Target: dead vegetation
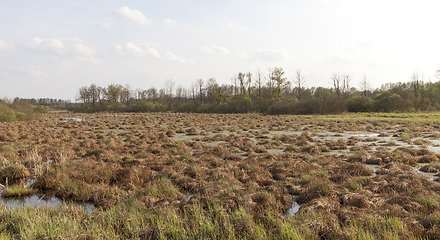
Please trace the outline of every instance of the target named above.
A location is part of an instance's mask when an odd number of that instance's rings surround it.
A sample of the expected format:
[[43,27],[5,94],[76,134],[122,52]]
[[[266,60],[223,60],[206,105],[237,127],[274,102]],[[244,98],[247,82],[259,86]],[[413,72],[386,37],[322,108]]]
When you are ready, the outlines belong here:
[[[146,209],[153,208],[159,212],[163,209],[174,209],[184,216],[191,213],[196,203],[204,210],[218,205],[228,213],[243,211],[251,216],[254,222],[263,224],[267,230],[282,231],[270,228],[269,213],[283,221],[293,221],[285,219],[284,214],[290,207],[294,197],[302,206],[295,219],[323,214],[324,218],[312,220],[308,219],[303,227],[313,232],[313,236],[325,239],[350,237],[357,231],[366,231],[379,238],[384,237],[377,228],[381,223],[388,224],[389,218],[394,218],[404,227],[396,233],[398,237],[419,236],[426,239],[432,236],[432,232],[440,230],[439,217],[440,188],[438,184],[415,172],[413,168],[421,164],[420,171],[434,174],[439,171],[437,155],[425,148],[416,148],[380,146],[373,150],[360,146],[375,140],[370,137],[341,138],[344,131],[354,131],[360,123],[352,121],[322,120],[312,121],[306,117],[294,116],[226,115],[121,114],[101,113],[86,116],[87,121],[78,121],[65,116],[47,114],[44,119],[38,121],[5,123],[1,128],[0,157],[0,184],[22,181],[32,176],[37,179],[33,188],[41,193],[52,193],[63,199],[90,202],[104,210],[128,199],[138,199]],[[317,132],[331,131],[333,139],[321,139]],[[242,231],[250,231],[248,223],[236,223]],[[376,121],[365,122],[365,127],[373,129],[378,126]],[[378,169],[373,171],[366,165],[375,165]],[[390,134],[380,135],[387,138],[395,130],[389,129]],[[344,154],[332,154],[340,150]]]

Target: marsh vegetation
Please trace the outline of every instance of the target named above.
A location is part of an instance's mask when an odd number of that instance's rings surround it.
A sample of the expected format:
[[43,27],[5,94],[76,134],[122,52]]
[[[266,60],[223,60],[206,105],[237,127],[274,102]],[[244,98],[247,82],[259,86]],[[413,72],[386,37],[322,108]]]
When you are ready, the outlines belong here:
[[[440,228],[440,186],[437,182],[440,165],[438,158],[440,151],[438,114],[354,114],[319,116],[267,116],[256,114],[190,114],[102,113],[96,114],[46,113],[38,120],[5,122],[0,127],[0,182],[4,187],[2,196],[5,200],[20,196],[37,194],[55,197],[66,202],[58,207],[32,206],[22,208],[0,207],[1,237],[5,239],[41,238],[124,239],[206,238],[307,239],[436,239]],[[92,212],[70,202],[92,204],[96,209]]]

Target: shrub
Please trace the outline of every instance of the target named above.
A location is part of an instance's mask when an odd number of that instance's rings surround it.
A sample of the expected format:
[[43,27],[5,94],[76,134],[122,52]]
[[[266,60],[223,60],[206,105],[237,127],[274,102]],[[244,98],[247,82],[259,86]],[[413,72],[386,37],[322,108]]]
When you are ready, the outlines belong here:
[[351,98],[348,101],[348,111],[351,112],[371,112],[373,104],[373,100],[365,96],[356,96]]
[[14,110],[13,110],[7,106],[1,103],[0,104],[0,121],[11,121],[15,120],[15,114]]

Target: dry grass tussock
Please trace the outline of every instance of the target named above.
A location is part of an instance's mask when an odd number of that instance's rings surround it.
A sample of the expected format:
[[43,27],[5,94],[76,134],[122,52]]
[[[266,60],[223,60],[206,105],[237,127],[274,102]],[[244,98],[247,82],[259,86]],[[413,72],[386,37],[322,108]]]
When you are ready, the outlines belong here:
[[[162,114],[124,114],[101,113],[84,116],[85,121],[67,119],[73,115],[48,114],[39,122],[10,122],[0,127],[0,183],[24,181],[30,177],[37,178],[32,190],[45,194],[50,192],[63,199],[89,202],[101,208],[102,217],[121,206],[120,212],[130,217],[121,216],[114,219],[127,220],[127,224],[112,225],[115,237],[136,239],[150,234],[159,238],[176,238],[187,235],[191,238],[267,238],[274,234],[280,238],[340,239],[369,238],[404,238],[416,237],[427,238],[440,229],[438,222],[440,209],[439,185],[412,171],[420,163],[427,163],[426,172],[434,172],[437,168],[438,157],[425,149],[380,146],[360,147],[360,144],[370,144],[359,137],[347,139],[341,137],[345,131],[355,131],[360,124],[373,131],[401,119],[344,119],[305,116],[265,116],[254,114],[235,115],[189,114],[182,115]],[[284,216],[294,200],[302,205],[293,218]],[[319,139],[317,134],[326,131],[331,134],[332,140]],[[418,131],[433,131],[433,125],[423,125],[424,129]],[[138,235],[128,236],[130,226],[139,226],[131,231]],[[397,134],[397,129],[389,128],[389,135]],[[411,123],[403,123],[403,127],[412,128]],[[99,225],[99,219],[88,219]],[[374,164],[374,171],[365,164]],[[280,131],[272,135],[271,130]]]

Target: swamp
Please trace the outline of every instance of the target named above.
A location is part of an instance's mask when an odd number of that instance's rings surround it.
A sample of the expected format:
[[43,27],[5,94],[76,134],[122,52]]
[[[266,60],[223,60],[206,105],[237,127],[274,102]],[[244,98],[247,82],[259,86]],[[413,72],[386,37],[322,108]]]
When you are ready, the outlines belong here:
[[369,113],[359,114],[319,115],[207,114],[185,113],[89,113],[50,112],[43,114],[40,120],[4,122],[0,126],[0,182],[1,186],[0,217],[0,239],[440,239],[440,234],[440,124],[440,113],[421,114]]

